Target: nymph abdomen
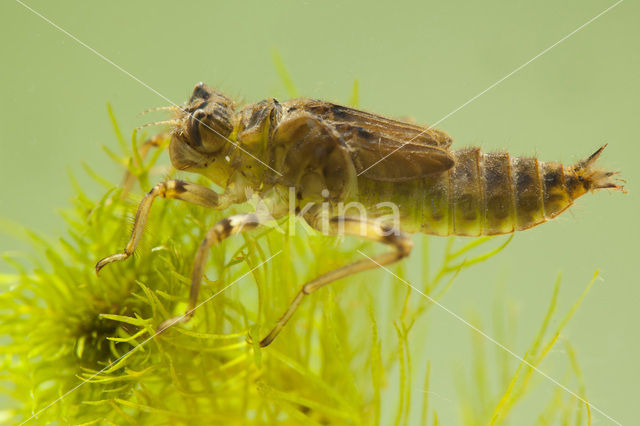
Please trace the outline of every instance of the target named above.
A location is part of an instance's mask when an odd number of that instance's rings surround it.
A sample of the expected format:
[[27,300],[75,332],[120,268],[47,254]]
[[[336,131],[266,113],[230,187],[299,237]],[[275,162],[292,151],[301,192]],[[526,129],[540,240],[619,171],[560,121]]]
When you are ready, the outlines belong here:
[[604,147],[587,159],[567,168],[558,162],[541,162],[534,158],[513,157],[506,153],[482,153],[478,147],[454,151],[455,165],[449,172],[426,178],[432,188],[425,191],[426,201],[423,205],[423,219],[420,230],[428,234],[475,236],[501,234],[530,228],[551,219],[568,208],[574,200],[589,191],[602,188],[623,189],[611,176],[615,173],[594,169],[594,163]]

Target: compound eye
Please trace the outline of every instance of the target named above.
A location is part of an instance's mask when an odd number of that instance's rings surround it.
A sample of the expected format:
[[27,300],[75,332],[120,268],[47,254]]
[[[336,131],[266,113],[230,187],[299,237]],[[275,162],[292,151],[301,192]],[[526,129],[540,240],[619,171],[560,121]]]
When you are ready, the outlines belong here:
[[212,91],[205,83],[199,82],[194,88],[190,102],[196,99],[208,100],[211,97]]
[[193,112],[193,116],[196,121],[202,121],[206,118],[207,114],[206,112],[201,109],[199,109]]

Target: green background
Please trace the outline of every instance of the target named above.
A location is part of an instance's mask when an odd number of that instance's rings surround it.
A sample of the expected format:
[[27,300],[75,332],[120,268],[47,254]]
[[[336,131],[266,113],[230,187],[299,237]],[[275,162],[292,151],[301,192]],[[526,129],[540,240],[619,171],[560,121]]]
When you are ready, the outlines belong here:
[[[30,0],[29,5],[173,101],[182,104],[197,81],[205,81],[242,101],[253,102],[268,96],[287,98],[270,56],[277,48],[301,95],[342,102],[348,101],[354,79],[359,79],[361,108],[393,116],[410,116],[426,124],[437,121],[614,3],[610,1],[414,2],[239,2],[54,2]],[[518,235],[506,250],[489,261],[465,271],[441,301],[448,309],[477,322],[492,335],[493,300],[501,290],[516,310],[518,335],[510,349],[522,356],[542,320],[558,271],[564,275],[559,310],[565,313],[598,268],[600,278],[562,335],[573,343],[585,377],[589,401],[622,423],[633,424],[638,419],[637,388],[640,378],[638,210],[640,203],[637,193],[639,141],[637,129],[640,92],[640,7],[627,0],[437,125],[454,136],[456,148],[470,145],[571,163],[583,158],[608,141],[602,164],[623,172],[629,194],[603,193],[586,196],[557,220]],[[96,199],[103,193],[82,171],[82,161],[113,180],[122,174],[101,150],[101,145],[116,146],[104,104],[110,101],[125,132],[158,116],[138,117],[139,111],[168,103],[16,2],[5,0],[0,5],[0,88],[0,216],[55,238],[65,231],[57,210],[68,206],[72,190],[66,171],[71,168]],[[413,336],[416,394],[420,394],[425,357],[432,361],[431,402],[445,425],[458,423],[455,372],[470,370],[470,329],[448,313],[436,308],[418,324]],[[567,358],[559,344],[540,367],[562,382],[562,371],[554,368]],[[19,253],[28,246],[4,234],[0,236],[0,251]],[[531,424],[535,409],[525,403],[514,412],[514,424]],[[536,394],[546,398],[556,386],[538,375]],[[379,286],[403,285],[380,275]],[[595,424],[610,424],[606,418],[592,410]],[[442,240],[431,239],[432,250],[442,250]]]

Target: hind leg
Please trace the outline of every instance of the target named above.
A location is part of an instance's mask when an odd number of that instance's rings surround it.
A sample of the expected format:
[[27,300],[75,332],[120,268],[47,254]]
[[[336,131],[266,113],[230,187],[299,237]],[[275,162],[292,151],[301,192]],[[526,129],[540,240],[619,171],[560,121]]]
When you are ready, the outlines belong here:
[[[341,278],[363,271],[394,263],[409,255],[413,245],[409,236],[397,230],[374,221],[354,217],[336,216],[329,220],[330,233],[335,234],[343,233],[346,235],[357,236],[383,243],[392,247],[392,251],[375,256],[371,259],[365,259],[351,263],[324,274],[310,281],[303,285],[286,310],[268,334],[260,342],[260,346],[265,347],[273,341],[291,318],[306,296],[310,295],[319,289]],[[310,223],[314,228],[320,229],[321,225],[317,219]]]

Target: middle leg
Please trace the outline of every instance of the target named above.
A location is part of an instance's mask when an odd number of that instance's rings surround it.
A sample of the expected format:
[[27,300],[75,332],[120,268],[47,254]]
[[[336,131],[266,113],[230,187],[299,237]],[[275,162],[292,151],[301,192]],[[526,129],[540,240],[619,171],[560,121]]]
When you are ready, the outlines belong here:
[[215,224],[208,232],[205,238],[198,249],[195,257],[192,275],[192,280],[188,305],[184,314],[167,320],[161,323],[157,329],[157,334],[161,333],[166,329],[180,322],[185,323],[191,319],[197,306],[198,294],[211,246],[218,243],[232,235],[255,228],[260,224],[260,220],[257,214],[238,214],[224,219]]

